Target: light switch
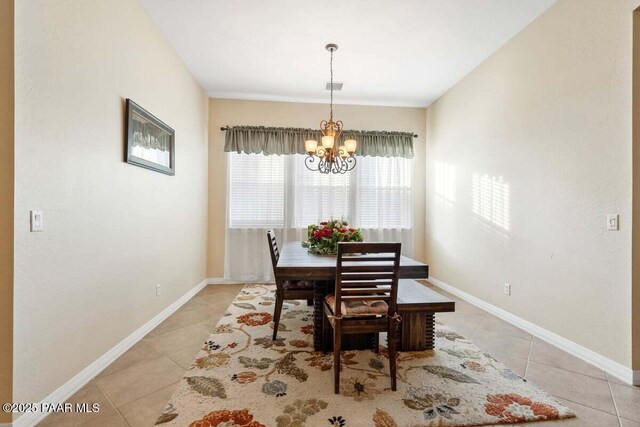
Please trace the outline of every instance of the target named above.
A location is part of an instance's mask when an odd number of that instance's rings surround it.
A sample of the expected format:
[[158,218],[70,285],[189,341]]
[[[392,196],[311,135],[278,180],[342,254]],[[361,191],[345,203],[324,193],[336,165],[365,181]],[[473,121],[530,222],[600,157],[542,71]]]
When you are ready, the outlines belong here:
[[43,211],[39,210],[32,210],[31,212],[30,210],[31,226],[31,231],[34,232],[39,232],[43,231]]
[[619,230],[618,218],[618,214],[608,214],[607,217],[607,230],[611,231],[615,231]]

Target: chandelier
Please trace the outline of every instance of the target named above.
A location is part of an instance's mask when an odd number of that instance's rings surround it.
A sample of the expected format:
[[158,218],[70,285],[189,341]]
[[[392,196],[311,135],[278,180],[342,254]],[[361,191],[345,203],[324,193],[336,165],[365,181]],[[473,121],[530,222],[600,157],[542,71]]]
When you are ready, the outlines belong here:
[[330,53],[330,72],[331,76],[330,85],[330,120],[323,120],[320,124],[322,134],[320,147],[317,140],[305,140],[305,149],[308,155],[305,159],[305,166],[310,170],[326,174],[343,174],[353,169],[356,164],[355,154],[357,142],[353,139],[346,140],[343,145],[339,145],[342,136],[343,124],[340,120],[334,122],[333,115],[333,54],[339,47],[335,44],[331,43],[324,46]]

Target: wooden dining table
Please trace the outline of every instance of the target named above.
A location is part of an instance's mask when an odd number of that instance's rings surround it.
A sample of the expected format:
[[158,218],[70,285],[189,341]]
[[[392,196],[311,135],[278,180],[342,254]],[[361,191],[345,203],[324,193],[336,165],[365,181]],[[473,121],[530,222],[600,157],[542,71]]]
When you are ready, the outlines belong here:
[[[280,251],[280,256],[276,268],[276,274],[280,280],[307,280],[315,282],[314,291],[314,348],[318,351],[322,349],[323,302],[325,296],[333,291],[336,273],[336,256],[310,254],[307,249],[302,246],[300,241],[284,243]],[[399,278],[404,279],[424,279],[428,278],[429,269],[428,265],[402,255],[400,261]],[[354,337],[353,347],[359,347],[363,345]],[[345,349],[351,347],[347,345]],[[368,255],[360,255],[366,257]]]

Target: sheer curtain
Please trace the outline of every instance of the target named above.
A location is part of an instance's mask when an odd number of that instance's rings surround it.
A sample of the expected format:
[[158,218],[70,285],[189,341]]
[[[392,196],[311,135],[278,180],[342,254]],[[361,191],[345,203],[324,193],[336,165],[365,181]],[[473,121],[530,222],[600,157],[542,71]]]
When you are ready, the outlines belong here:
[[227,222],[225,241],[225,279],[244,281],[269,281],[273,276],[265,231],[271,228],[275,230],[279,245],[289,241],[307,240],[307,225],[331,218],[345,218],[353,227],[361,227],[366,241],[398,241],[403,243],[403,254],[409,256],[413,254],[412,228],[411,181],[413,160],[399,157],[357,157],[358,164],[354,170],[343,175],[325,175],[307,170],[302,155],[273,155],[228,153]]

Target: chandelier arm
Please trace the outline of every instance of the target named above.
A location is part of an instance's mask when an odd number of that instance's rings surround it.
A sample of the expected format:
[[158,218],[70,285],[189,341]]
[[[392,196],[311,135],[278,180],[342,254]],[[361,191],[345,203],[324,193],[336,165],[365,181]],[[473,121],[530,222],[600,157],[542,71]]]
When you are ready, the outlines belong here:
[[341,159],[341,172],[342,174],[346,173],[349,169],[348,164],[346,160],[347,159]]
[[333,172],[336,173],[344,173],[343,171],[344,167],[343,166],[343,162],[342,158],[338,157],[336,163],[335,163]]
[[330,164],[328,164],[327,159],[326,157],[320,160],[319,167],[319,172],[325,174],[329,173],[329,169],[327,169],[328,165],[330,168]]
[[313,155],[308,155],[305,159],[304,161],[305,165],[309,170],[313,171],[317,171],[319,170],[320,162],[316,163],[317,157]]
[[335,124],[336,133],[335,138],[335,145],[338,145],[339,138],[342,136],[343,128],[343,122],[340,120],[338,120]]
[[350,156],[344,159],[345,163],[347,166],[347,171],[354,169],[357,163],[355,155],[350,155]]

